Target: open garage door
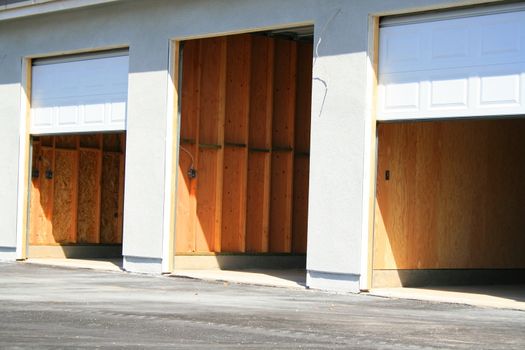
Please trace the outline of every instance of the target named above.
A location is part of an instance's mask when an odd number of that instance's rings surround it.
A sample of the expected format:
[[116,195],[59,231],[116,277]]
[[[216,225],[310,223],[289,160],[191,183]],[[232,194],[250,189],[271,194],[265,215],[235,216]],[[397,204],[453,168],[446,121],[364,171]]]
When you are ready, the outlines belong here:
[[118,258],[122,257],[122,236],[124,181],[126,110],[128,79],[128,51],[111,51],[93,54],[65,56],[34,60],[32,70],[31,113],[30,122],[32,165],[31,171],[28,249],[29,258]]
[[30,132],[34,135],[40,134],[107,131],[126,130],[126,109],[129,59],[126,51],[84,56],[70,56],[66,58],[34,60],[32,72],[32,91]]
[[412,23],[395,22],[380,29],[378,112],[378,120],[420,119],[451,117],[465,117],[525,114],[525,11],[512,12],[462,18],[428,21]]
[[434,17],[427,15],[383,20],[380,32],[378,110],[378,157],[373,258],[373,287],[416,286],[479,283],[523,282],[525,263],[522,252],[525,244],[522,232],[524,214],[522,177],[525,98],[525,12],[499,8],[499,13],[489,13],[485,7],[482,12],[442,13]]

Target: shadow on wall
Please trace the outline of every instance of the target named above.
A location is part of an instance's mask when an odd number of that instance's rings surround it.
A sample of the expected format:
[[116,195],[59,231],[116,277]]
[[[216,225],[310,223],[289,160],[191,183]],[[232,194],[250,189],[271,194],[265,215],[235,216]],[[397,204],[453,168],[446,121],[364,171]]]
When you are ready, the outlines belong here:
[[[525,120],[517,119],[502,120],[448,121],[381,124],[378,129],[379,149],[374,254],[374,270],[397,270],[399,278],[405,281],[405,285],[425,280],[434,285],[439,282],[460,284],[479,283],[524,282],[525,257],[522,253],[525,246],[525,236],[522,229],[525,224],[525,183],[522,175],[525,170],[525,153],[521,152],[525,130]],[[474,273],[469,275],[458,270],[469,269]],[[442,270],[430,273],[421,270]]]

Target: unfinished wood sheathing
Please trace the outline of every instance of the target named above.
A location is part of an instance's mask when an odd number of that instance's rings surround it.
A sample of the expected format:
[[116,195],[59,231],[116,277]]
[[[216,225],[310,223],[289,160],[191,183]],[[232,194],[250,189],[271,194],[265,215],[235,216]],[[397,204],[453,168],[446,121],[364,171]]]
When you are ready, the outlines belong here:
[[221,250],[228,252],[244,252],[246,235],[246,207],[248,160],[248,126],[250,103],[251,42],[251,35],[235,35],[227,38],[226,87],[226,100],[225,113],[223,182]]
[[298,42],[297,69],[297,92],[295,118],[295,135],[294,149],[295,147],[293,168],[294,173],[293,190],[293,224],[292,251],[296,253],[306,253],[307,241],[308,205],[309,179],[309,156],[310,146],[311,102],[312,61],[313,43]]
[[53,173],[54,187],[54,194],[53,192],[54,201],[52,218],[53,232],[53,238],[56,243],[76,243],[77,237],[76,231],[77,229],[77,209],[78,187],[78,150],[68,150],[55,148],[55,169]]
[[[30,216],[30,244],[38,245],[61,244],[71,244],[122,243],[122,226],[124,163],[125,135],[121,134],[106,134],[64,135],[35,137],[33,143],[33,161]],[[104,160],[106,170],[103,175]],[[102,202],[107,203],[103,209]],[[109,208],[111,213],[104,211]],[[111,190],[110,194],[104,192]]]
[[[525,154],[521,151],[525,129],[525,120],[487,120],[483,121],[458,121],[418,123],[386,124],[379,126],[379,155],[374,246],[374,269],[500,268],[525,268],[525,257],[522,253],[525,242],[522,228],[525,224],[525,207],[523,203],[525,192],[522,177],[525,166]],[[389,171],[389,181],[385,179],[385,171]]]
[[[297,154],[298,171],[294,173],[295,113],[296,103],[296,83],[306,84],[300,98],[309,104],[311,83],[306,76],[296,77],[298,43],[293,41],[252,35],[237,35],[221,38],[194,40],[185,42],[182,70],[181,132],[181,148],[179,152],[179,171],[175,249],[179,253],[204,252],[292,252],[294,176],[305,177],[296,181],[301,195],[297,197],[296,202],[307,198],[307,182],[309,143],[300,141],[305,148]],[[305,224],[298,223],[296,236],[299,241],[293,248],[294,252],[305,252]],[[309,113],[303,108],[299,122],[305,129],[297,136],[302,140],[309,139],[309,116],[304,120],[304,114]],[[307,213],[303,202],[301,208],[297,212],[305,223]],[[198,173],[195,179],[189,178],[188,172],[192,164]],[[310,56],[304,61],[312,61],[312,51],[302,50]],[[271,222],[274,227],[273,244],[271,236]],[[222,94],[222,104],[217,97]],[[222,131],[219,123],[222,115]]]
[[198,154],[199,161],[198,166],[197,204],[196,251],[221,251],[221,242],[222,190],[223,172],[225,104],[226,60],[226,37],[218,38],[202,39],[200,53],[201,69],[199,113],[199,148]]
[[270,251],[287,253],[291,252],[292,242],[292,212],[293,190],[293,161],[295,109],[296,91],[297,43],[291,40],[275,39],[274,81],[272,133],[271,186],[270,219]]
[[201,69],[200,40],[193,40],[185,43],[183,48],[184,56],[182,67],[182,76],[184,80],[181,89],[181,117],[179,158],[176,225],[175,236],[175,245],[177,252],[194,252],[196,248],[196,216],[197,200],[196,195],[198,178],[189,178],[188,169],[198,167],[198,154],[200,109],[200,89]]
[[249,134],[249,151],[247,193],[246,246],[246,252],[269,252],[270,187],[272,130],[274,62],[274,40],[264,36],[252,36],[250,96]]
[[100,239],[100,243],[119,243],[119,234],[120,229],[118,225],[119,208],[118,204],[119,182],[120,154],[116,153],[104,152],[102,164],[102,173],[101,190],[102,194],[101,198]]
[[99,243],[100,232],[101,196],[101,191],[100,184],[102,173],[102,154],[100,149],[81,149],[79,157],[79,179],[78,210],[78,243]]
[[[54,242],[52,226],[53,202],[54,184],[53,180],[46,177],[46,172],[54,170],[54,149],[49,146],[42,146],[42,139],[33,143],[33,151],[32,162],[33,166],[31,179],[30,208],[31,208],[29,244],[45,244],[50,242]],[[48,145],[47,141],[45,144]]]

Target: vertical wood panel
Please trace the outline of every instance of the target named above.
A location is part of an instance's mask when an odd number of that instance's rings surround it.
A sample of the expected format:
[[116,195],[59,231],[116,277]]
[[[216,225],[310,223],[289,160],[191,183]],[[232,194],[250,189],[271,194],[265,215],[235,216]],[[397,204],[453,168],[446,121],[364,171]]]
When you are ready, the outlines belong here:
[[311,102],[312,80],[312,55],[313,47],[312,43],[308,43],[298,42],[297,67],[297,83],[296,104],[294,132],[295,136],[294,147],[295,154],[293,184],[293,236],[292,240],[293,244],[292,250],[296,253],[306,253],[307,241],[308,207],[309,175],[310,128],[311,122]]
[[[525,206],[522,199],[525,193],[522,177],[525,166],[525,153],[519,151],[523,144],[524,120],[475,120],[469,121],[447,121],[420,123],[383,124],[379,126],[379,153],[374,254],[374,269],[489,268],[525,268],[525,257],[522,253],[525,239],[521,229],[525,224]],[[385,179],[386,170],[390,170],[390,181]]]
[[46,178],[45,174],[47,170],[54,171],[54,151],[52,148],[35,145],[33,151],[33,170],[38,170],[38,177],[32,177],[30,211],[30,235],[29,244],[47,244],[54,243],[53,234],[52,216],[53,210],[53,203],[54,183],[52,179]]
[[273,147],[289,148],[293,148],[294,136],[295,107],[296,93],[296,77],[297,43],[289,40],[275,39],[274,83],[273,108],[272,137]]
[[250,147],[262,149],[267,149],[271,148],[272,132],[273,97],[274,61],[274,40],[263,36],[254,36],[252,44],[250,94],[249,139],[249,143]]
[[199,107],[199,98],[201,90],[201,61],[200,46],[201,40],[191,40],[184,42],[182,70],[181,103],[181,121],[180,136],[183,141],[190,142],[196,142],[199,126],[199,116],[200,112]]
[[200,106],[201,76],[201,57],[200,52],[201,40],[193,40],[185,42],[183,52],[181,98],[181,121],[180,134],[181,142],[179,150],[179,164],[177,198],[177,213],[175,237],[175,252],[192,252],[196,250],[196,239],[195,234],[197,217],[197,208],[196,193],[198,178],[192,180],[188,175],[188,170],[192,167],[198,170],[198,155]]
[[262,36],[253,36],[252,41],[250,96],[249,139],[249,147],[254,149],[269,150],[266,152],[250,151],[248,157],[247,202],[246,237],[246,250],[250,252],[268,252],[269,248],[270,191],[270,173],[271,155],[269,151],[271,149],[272,131],[273,98],[274,60],[274,39]]
[[200,143],[205,144],[221,144],[224,136],[225,89],[226,59],[226,39],[223,37],[218,38],[202,39],[201,44],[201,59],[202,65],[200,91],[200,112],[199,133]]
[[54,201],[52,219],[54,240],[58,243],[76,243],[77,217],[78,176],[78,150],[69,150],[55,149],[55,169],[53,174],[54,186]]
[[[182,252],[187,253],[195,251],[196,210],[197,206],[196,197],[196,184],[199,179],[190,179],[187,172],[192,164],[192,160],[189,154],[181,150],[179,154],[178,188],[177,199],[177,214],[175,238],[175,246],[176,252]],[[184,144],[180,145],[195,158],[197,157],[197,145],[192,145]]]
[[100,243],[104,243],[108,244],[117,243],[121,240],[119,236],[118,220],[119,214],[119,184],[120,178],[121,154],[118,152],[104,152],[102,166],[102,181],[101,186],[102,190],[101,203],[101,218],[100,239]]
[[312,43],[303,43],[298,43],[297,66],[297,79],[295,121],[294,130],[295,128],[295,140],[294,147],[296,152],[309,152],[310,148],[311,107],[312,87],[312,53],[313,47]]
[[[227,53],[226,38],[220,37],[201,40],[201,64],[199,139],[199,161],[197,189],[197,220],[201,222],[196,231],[196,249],[200,250],[221,252],[221,230],[222,202],[223,164],[223,156],[225,109],[226,67],[226,59]],[[205,176],[201,176],[204,171]]]
[[292,239],[293,245],[291,250],[295,253],[306,253],[307,243],[308,208],[309,168],[309,157],[303,156],[296,156],[295,159],[293,169],[294,174],[293,185],[293,234]]
[[247,215],[246,224],[246,251],[251,252],[268,252],[269,248],[269,229],[270,207],[270,163],[271,157],[270,153],[262,152],[250,152],[249,156],[248,175]]
[[271,194],[270,217],[270,252],[291,252],[292,238],[292,212],[293,190],[293,157],[296,87],[297,42],[287,40],[275,39],[275,45],[273,111],[272,130],[272,143],[273,149],[271,169]]
[[247,150],[244,148],[230,147],[226,147],[224,151],[224,176],[223,191],[222,214],[222,230],[221,234],[222,240],[221,251],[226,252],[245,252],[246,228],[246,196],[247,174]]
[[215,149],[205,148],[200,148],[199,153],[198,185],[197,192],[197,216],[196,239],[196,251],[201,252],[209,252],[218,251],[216,244],[216,236],[220,236],[220,222],[221,207],[217,205],[217,201],[220,197],[218,192],[222,190],[218,183],[218,174],[222,165],[222,160],[219,156],[223,152]]
[[271,175],[270,234],[270,252],[280,253],[291,252],[292,234],[292,203],[293,187],[292,183],[293,171],[293,155],[289,152],[275,152],[272,154]]
[[226,105],[224,137],[225,142],[236,144],[246,145],[248,141],[248,119],[250,108],[250,78],[251,56],[251,36],[247,34],[243,35],[236,35],[227,37],[226,87]]
[[78,215],[78,243],[99,243],[100,237],[100,204],[101,188],[100,188],[102,160],[100,150],[79,150],[79,172]]
[[246,235],[246,189],[248,165],[247,153],[248,135],[248,124],[250,105],[250,91],[251,35],[236,35],[227,37],[227,41],[226,96],[224,140],[225,145],[224,152],[222,208],[221,252],[244,252]]

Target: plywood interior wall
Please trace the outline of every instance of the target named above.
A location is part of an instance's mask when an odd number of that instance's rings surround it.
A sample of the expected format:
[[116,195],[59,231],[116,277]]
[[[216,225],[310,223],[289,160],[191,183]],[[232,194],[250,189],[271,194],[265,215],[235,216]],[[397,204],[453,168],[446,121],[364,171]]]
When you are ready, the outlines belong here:
[[[246,34],[189,41],[185,42],[183,50],[181,120],[175,249],[177,253],[221,252],[288,253],[306,253],[307,228],[310,121],[312,66],[312,43]],[[187,173],[191,166],[198,172],[196,178],[190,178]]]
[[[525,119],[508,120],[448,121],[399,123],[378,125],[379,155],[374,245],[374,269],[525,268],[525,180],[525,154],[524,149]],[[390,179],[386,181],[385,174],[388,170]]]
[[75,244],[122,244],[122,224],[123,204],[125,133],[114,133],[112,134],[100,134],[41,136],[33,138],[33,147],[30,202],[30,231],[29,244],[34,245]]

